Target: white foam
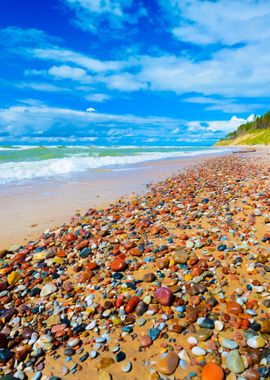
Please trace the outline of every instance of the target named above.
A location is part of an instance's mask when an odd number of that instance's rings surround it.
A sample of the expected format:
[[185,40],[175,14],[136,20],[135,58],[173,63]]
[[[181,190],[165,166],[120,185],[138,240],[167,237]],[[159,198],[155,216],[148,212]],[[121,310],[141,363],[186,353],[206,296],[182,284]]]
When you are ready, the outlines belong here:
[[62,158],[34,161],[12,162],[0,164],[0,184],[4,184],[16,181],[27,180],[43,177],[49,177],[67,175],[76,172],[80,172],[103,167],[118,166],[122,166],[134,164],[147,161],[153,161],[163,159],[182,157],[189,157],[224,152],[228,150],[224,150],[208,149],[210,150],[205,150],[189,152],[151,152],[141,153],[137,155],[115,156],[109,156],[99,157],[95,156],[91,157],[87,156],[88,157],[75,156]]

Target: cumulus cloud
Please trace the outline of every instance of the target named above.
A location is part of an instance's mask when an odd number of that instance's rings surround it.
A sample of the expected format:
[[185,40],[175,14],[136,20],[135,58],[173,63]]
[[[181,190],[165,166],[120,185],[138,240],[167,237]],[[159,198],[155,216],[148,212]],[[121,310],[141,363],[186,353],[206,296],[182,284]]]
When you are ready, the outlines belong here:
[[231,132],[235,130],[241,125],[249,121],[253,121],[255,116],[253,114],[249,115],[247,119],[236,117],[238,116],[232,116],[232,117],[229,121],[224,120],[202,121],[192,121],[187,123],[188,126],[190,130],[194,130],[199,131],[199,130],[214,131],[222,131],[227,133]]

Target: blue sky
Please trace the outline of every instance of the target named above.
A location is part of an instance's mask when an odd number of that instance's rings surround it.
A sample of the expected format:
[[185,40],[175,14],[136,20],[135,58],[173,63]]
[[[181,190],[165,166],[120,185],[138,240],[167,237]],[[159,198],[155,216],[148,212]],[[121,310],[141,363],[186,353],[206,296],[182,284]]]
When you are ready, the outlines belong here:
[[270,5],[269,0],[224,0],[220,1],[188,0],[48,0],[44,1],[28,0],[11,0],[0,2],[0,47],[1,51],[0,96],[0,141],[84,141],[99,144],[211,144],[225,134],[251,118],[253,114],[261,114],[269,109],[270,79]]

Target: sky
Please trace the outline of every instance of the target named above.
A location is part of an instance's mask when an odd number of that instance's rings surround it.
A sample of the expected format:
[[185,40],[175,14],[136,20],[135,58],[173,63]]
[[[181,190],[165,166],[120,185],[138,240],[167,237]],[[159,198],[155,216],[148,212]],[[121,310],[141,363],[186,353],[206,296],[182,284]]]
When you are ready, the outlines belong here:
[[132,145],[210,145],[240,125],[269,110],[270,94],[270,0],[65,0],[9,0],[0,2],[0,141],[4,142],[83,141],[92,144],[115,145],[121,144]]

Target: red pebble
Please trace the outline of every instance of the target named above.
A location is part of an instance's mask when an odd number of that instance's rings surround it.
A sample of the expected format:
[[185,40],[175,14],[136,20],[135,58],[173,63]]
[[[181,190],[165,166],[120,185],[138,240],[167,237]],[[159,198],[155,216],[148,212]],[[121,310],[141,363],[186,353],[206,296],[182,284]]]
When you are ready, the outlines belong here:
[[135,310],[135,309],[137,305],[140,301],[140,298],[136,296],[133,296],[128,302],[125,308],[125,311],[127,314],[130,313]]
[[164,306],[168,306],[171,305],[172,301],[173,295],[170,289],[169,289],[165,287],[161,287],[157,289],[156,290],[154,293],[155,298],[157,299],[160,304]]
[[120,258],[119,258],[115,259],[115,260],[111,262],[110,266],[112,270],[117,272],[125,270],[127,266],[126,262],[122,259]]

